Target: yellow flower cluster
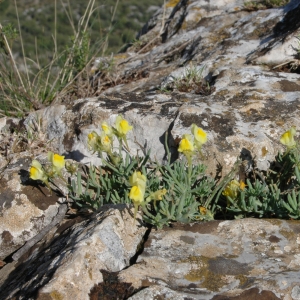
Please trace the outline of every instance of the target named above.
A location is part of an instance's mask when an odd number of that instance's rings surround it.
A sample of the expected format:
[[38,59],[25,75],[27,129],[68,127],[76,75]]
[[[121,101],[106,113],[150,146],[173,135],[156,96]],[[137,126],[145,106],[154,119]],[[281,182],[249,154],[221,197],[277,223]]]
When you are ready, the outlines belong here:
[[115,135],[119,140],[123,140],[127,147],[127,142],[126,137],[127,133],[134,128],[120,115],[118,115],[115,123],[115,127],[112,127],[107,124],[107,122],[103,122],[101,125],[102,131],[100,135],[99,135],[94,131],[88,134],[88,147],[90,151],[97,152],[101,153],[102,151],[107,153],[112,159],[113,143],[113,139]]
[[136,215],[138,210],[138,207],[144,202],[144,198],[146,187],[146,182],[147,180],[145,175],[138,171],[135,171],[129,178],[129,182],[132,187],[129,194],[129,198],[131,199],[134,205],[134,220],[136,219]]
[[107,135],[106,135],[104,131],[99,135],[94,131],[88,134],[88,148],[92,151],[94,152],[99,151],[103,151],[110,154],[112,150],[113,145],[112,141],[112,137],[110,137]]
[[232,200],[238,199],[237,198],[240,192],[244,190],[246,186],[244,182],[242,181],[238,182],[237,180],[231,180],[233,181],[229,182],[225,188],[222,193],[227,199],[229,198]]
[[51,164],[50,168],[45,169],[37,160],[33,160],[29,171],[29,177],[34,180],[40,180],[49,187],[49,179],[50,179],[56,176],[62,176],[61,173],[62,170],[65,166],[65,161],[64,156],[61,156],[52,152],[48,152],[48,159]]
[[[134,215],[134,219],[136,218],[136,214],[139,206],[145,204],[145,198],[144,200],[145,195],[147,178],[139,171],[135,171],[129,178],[129,182],[131,186],[132,186],[129,194],[129,198],[131,199],[133,203],[135,208]],[[156,205],[156,201],[162,200],[164,195],[167,193],[167,189],[161,189],[163,190],[158,190],[152,193],[151,193],[149,197],[147,197],[146,202],[147,203],[152,200],[154,201],[154,205]]]
[[201,151],[202,145],[206,143],[207,141],[207,133],[196,125],[192,123],[191,129],[192,135],[190,134],[184,134],[183,137],[180,142],[179,146],[178,151],[183,153],[184,155],[189,156],[195,152],[195,150]]

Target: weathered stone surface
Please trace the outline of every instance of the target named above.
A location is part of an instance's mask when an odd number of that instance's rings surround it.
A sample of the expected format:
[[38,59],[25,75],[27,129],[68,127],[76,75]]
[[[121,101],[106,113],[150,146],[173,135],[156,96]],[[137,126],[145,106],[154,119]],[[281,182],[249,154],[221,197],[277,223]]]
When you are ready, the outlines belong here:
[[153,285],[143,290],[128,298],[129,300],[133,300],[154,299],[166,299],[183,300],[187,299],[187,295],[183,293],[177,292],[172,290],[167,287],[158,285]]
[[[120,272],[119,277],[122,281],[131,283],[136,289],[149,286],[150,290],[146,289],[140,292],[140,295],[155,294],[158,289],[162,295],[166,295],[163,288],[171,288],[170,294],[178,292],[178,299],[185,297],[192,299],[247,299],[246,294],[253,295],[248,299],[295,299],[295,293],[299,288],[300,262],[299,258],[300,236],[300,223],[296,221],[249,219],[230,221],[213,221],[208,223],[187,225],[174,224],[174,228],[168,228],[151,232],[147,241],[143,252],[139,257],[136,264]],[[132,299],[143,299],[136,294]],[[243,292],[245,297],[237,298]],[[264,295],[270,294],[265,298],[261,297]]]
[[[168,143],[174,159],[178,158],[177,145],[182,134],[189,132],[191,123],[195,123],[208,132],[209,141],[203,148],[209,174],[214,175],[218,162],[223,166],[223,176],[229,171],[239,154],[251,162],[255,156],[258,168],[266,169],[281,146],[278,142],[280,135],[293,125],[300,129],[299,110],[300,72],[298,55],[300,26],[299,15],[300,5],[298,0],[293,0],[285,7],[254,11],[246,11],[243,0],[218,0],[211,2],[203,0],[171,0],[157,12],[140,33],[141,46],[135,45],[114,57],[114,78],[101,77],[99,96],[54,105],[30,114],[25,121],[7,118],[0,119],[0,205],[0,266],[5,266],[0,270],[1,298],[34,299],[96,299],[103,296],[108,286],[125,293],[133,299],[281,299],[285,300],[300,299],[300,286],[297,281],[300,274],[300,260],[299,256],[300,230],[298,222],[250,219],[235,221],[217,221],[156,231],[152,231],[143,253],[132,266],[130,260],[136,253],[146,229],[138,222],[133,226],[128,210],[123,207],[117,210],[99,213],[88,219],[79,216],[51,229],[47,236],[12,264],[7,257],[29,240],[39,234],[52,222],[59,210],[58,197],[48,197],[48,190],[27,185],[25,179],[31,159],[46,151],[48,144],[61,154],[84,163],[100,164],[100,159],[88,151],[86,143],[88,132],[99,129],[102,121],[113,124],[118,114],[123,114],[135,130],[129,134],[129,146],[132,153],[151,151],[152,158],[162,162],[165,158],[164,140],[168,132]],[[213,88],[209,96],[194,89],[187,92],[172,91],[176,79],[186,75],[189,67],[202,72],[205,81]],[[16,138],[15,132],[20,132],[23,124],[39,135],[29,145]],[[120,272],[119,281],[113,282],[104,279],[108,272]]]
[[111,207],[107,206],[97,213],[76,223],[71,221],[71,226],[67,224],[60,226],[57,231],[52,233],[53,239],[46,238],[42,241],[30,252],[23,256],[4,280],[5,268],[11,268],[9,263],[0,271],[0,278],[2,277],[1,299],[7,299],[14,297],[21,299],[89,299],[88,295],[93,286],[103,281],[101,269],[112,272],[119,271],[130,265],[130,259],[134,257],[146,231],[146,227],[141,226],[140,214],[134,224],[131,211],[125,205]]
[[55,193],[51,193],[50,191],[43,187],[28,185],[24,185],[22,180],[26,181],[25,176],[28,180],[28,174],[27,170],[31,162],[31,157],[24,157],[10,161],[9,167],[0,178],[0,260],[3,260],[19,248],[49,225],[58,213],[59,203],[57,203],[58,197]]

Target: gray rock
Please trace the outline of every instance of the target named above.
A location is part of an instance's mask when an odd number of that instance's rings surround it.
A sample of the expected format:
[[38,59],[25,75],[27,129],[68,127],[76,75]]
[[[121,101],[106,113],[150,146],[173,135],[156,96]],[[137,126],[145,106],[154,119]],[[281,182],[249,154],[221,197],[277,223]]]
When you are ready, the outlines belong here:
[[10,255],[43,230],[53,221],[57,214],[60,206],[57,202],[59,198],[56,194],[43,187],[24,185],[22,181],[26,176],[28,179],[28,169],[32,159],[28,155],[21,158],[15,157],[10,163],[4,174],[1,178],[0,197],[0,260],[3,260]]
[[[132,283],[136,289],[148,286],[150,289],[146,289],[132,297],[132,299],[142,299],[137,295],[156,295],[158,284],[160,291],[160,295],[166,295],[164,289],[171,289],[170,294],[174,293],[179,300],[185,297],[192,299],[228,299],[224,296],[239,296],[244,290],[253,295],[251,299],[259,299],[258,294],[263,291],[275,297],[265,299],[288,299],[288,295],[297,300],[299,292],[298,280],[300,273],[300,263],[298,251],[300,242],[300,223],[296,221],[248,219],[232,221],[212,221],[208,223],[186,225],[174,224],[173,228],[152,231],[145,245],[144,251],[139,257],[136,264],[120,272],[119,277],[121,281]],[[216,298],[222,294],[224,298]]]
[[[135,223],[132,217],[133,213],[123,204],[118,206],[105,206],[97,213],[83,220],[79,218],[75,224],[70,219],[69,223],[63,224],[49,236],[39,243],[28,253],[21,258],[18,263],[11,266],[7,264],[0,272],[2,286],[0,299],[7,299],[14,297],[21,299],[43,299],[56,296],[65,299],[89,299],[88,295],[93,286],[103,281],[102,270],[112,272],[119,271],[130,265],[130,260],[136,253],[147,228],[141,225],[141,219],[139,214]],[[6,269],[11,269],[6,274]]]
[[162,297],[163,299],[182,300],[187,299],[187,295],[186,294],[174,291],[164,286],[157,285],[153,285],[135,294],[131,297],[128,298],[128,300],[139,300],[150,299],[154,299],[157,297]]

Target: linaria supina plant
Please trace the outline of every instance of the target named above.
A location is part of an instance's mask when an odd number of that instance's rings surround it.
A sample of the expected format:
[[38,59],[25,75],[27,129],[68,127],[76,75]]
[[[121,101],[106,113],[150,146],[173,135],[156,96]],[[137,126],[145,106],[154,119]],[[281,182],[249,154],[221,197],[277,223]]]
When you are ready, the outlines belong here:
[[287,148],[283,153],[279,152],[275,158],[275,160],[267,171],[262,171],[255,169],[248,175],[248,179],[242,185],[233,179],[226,187],[222,194],[227,198],[227,205],[225,209],[225,215],[236,218],[253,217],[268,217],[300,219],[300,158],[299,143],[295,141],[296,127],[292,127],[282,134],[279,141]]
[[[216,214],[222,214],[224,218],[270,217],[300,219],[300,159],[299,142],[295,139],[296,133],[296,128],[292,127],[281,135],[280,141],[285,148],[284,153],[279,152],[268,171],[261,171],[255,168],[246,175],[246,182],[235,178],[242,163],[238,159],[231,171],[218,182],[205,174],[206,166],[201,162],[195,160],[197,152],[204,159],[201,151],[207,140],[207,133],[196,125],[192,123],[191,134],[184,134],[179,144],[178,150],[186,159],[179,159],[170,164],[170,153],[167,143],[168,137],[166,133],[166,148],[168,163],[162,165],[156,162],[151,161],[149,151],[144,157],[134,156],[130,154],[127,142],[127,133],[134,129],[123,116],[119,115],[114,127],[104,122],[100,125],[103,131],[99,134],[94,131],[88,134],[88,146],[91,151],[97,152],[102,159],[102,166],[82,166],[78,168],[77,164],[65,163],[64,157],[54,153],[49,153],[48,157],[50,165],[42,166],[37,160],[33,160],[30,170],[30,177],[35,180],[40,180],[50,188],[49,183],[56,176],[61,177],[63,167],[67,169],[69,173],[76,176],[69,180],[69,196],[80,209],[96,210],[106,203],[125,203],[134,205],[134,223],[138,209],[141,209],[144,221],[155,226],[160,227],[177,221],[186,223],[212,220]],[[116,138],[119,143],[119,151],[115,152],[113,143]]]

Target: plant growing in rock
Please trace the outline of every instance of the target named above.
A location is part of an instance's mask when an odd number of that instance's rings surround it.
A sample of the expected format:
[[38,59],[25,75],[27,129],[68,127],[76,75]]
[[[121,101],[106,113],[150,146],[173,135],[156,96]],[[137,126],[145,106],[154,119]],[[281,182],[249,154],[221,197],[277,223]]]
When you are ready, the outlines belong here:
[[[178,152],[182,153],[182,158],[170,164],[170,153],[166,143],[168,162],[164,165],[151,161],[149,152],[143,157],[131,155],[127,140],[127,134],[133,127],[119,114],[113,127],[105,122],[101,124],[102,132],[99,134],[93,130],[88,136],[88,146],[91,151],[97,152],[102,161],[102,166],[83,166],[79,168],[74,164],[65,162],[64,157],[51,152],[48,153],[49,164],[43,165],[34,159],[30,169],[30,178],[42,181],[49,189],[56,177],[63,178],[64,167],[71,175],[68,181],[69,198],[73,199],[75,205],[83,209],[96,210],[106,203],[133,203],[135,209],[134,214],[134,221],[139,207],[143,212],[143,218],[147,223],[160,227],[176,221],[186,223],[197,221],[212,220],[215,215],[223,214],[223,218],[266,217],[274,217],[300,219],[300,150],[299,143],[295,140],[296,130],[294,126],[281,135],[280,141],[287,149],[283,152],[278,154],[268,170],[263,172],[255,168],[247,174],[245,181],[235,179],[236,174],[243,164],[240,160],[235,163],[231,171],[218,182],[204,174],[206,167],[203,163],[195,162],[196,155],[203,160],[202,147],[207,141],[207,133],[196,125],[192,124],[190,134],[184,134],[179,144]],[[115,152],[114,140],[119,141]]]
[[265,172],[254,169],[251,175],[249,173],[246,183],[237,181],[233,179],[226,187],[222,193],[226,200],[226,214],[235,218],[254,217],[271,217],[300,219],[300,173],[299,169],[300,165],[300,151],[298,142],[295,141],[294,137],[297,130],[293,127],[281,135],[280,142],[287,147],[284,153],[280,153],[275,157],[275,161],[271,164],[270,169]]
[[203,72],[205,68],[205,66],[199,69],[197,66],[191,65],[187,68],[186,68],[183,75],[179,77],[175,77],[173,81],[172,82],[167,84],[166,86],[161,88],[161,92],[166,92],[174,90],[176,90],[180,92],[186,92],[198,94],[203,95],[208,95],[212,93],[214,89],[214,88],[210,86],[209,82],[204,79],[203,76]]
[[[71,191],[69,195],[75,202],[78,206],[87,208],[96,209],[107,203],[130,203],[127,192],[129,184],[128,178],[136,168],[142,168],[148,161],[149,155],[142,159],[138,157],[131,157],[127,151],[125,160],[122,155],[122,149],[128,149],[126,134],[133,128],[120,114],[116,120],[115,126],[111,127],[105,122],[101,124],[102,130],[99,136],[94,130],[88,136],[88,149],[97,153],[102,160],[102,166],[83,166],[82,171],[77,173],[77,179],[72,179],[69,187]],[[116,137],[119,143],[118,152],[115,153],[113,143]]]
[[[177,221],[187,223],[198,220],[209,220],[213,219],[214,209],[210,202],[205,201],[212,192],[215,186],[215,181],[205,175],[206,166],[201,163],[193,165],[193,158],[197,153],[202,156],[201,150],[202,146],[207,140],[207,133],[193,123],[191,128],[192,134],[184,134],[179,145],[178,151],[184,154],[185,160],[178,160],[170,165],[170,159],[166,165],[162,166],[158,165],[157,169],[160,175],[159,188],[166,192],[163,198],[157,203],[152,203],[142,209],[145,212],[144,219],[149,223],[159,227],[170,224],[170,222]],[[150,209],[152,216],[147,213]],[[168,154],[170,158],[170,155],[167,147]]]
[[[179,160],[170,165],[170,158],[169,163],[163,166],[154,162],[149,163],[149,153],[144,157],[133,156],[128,153],[127,134],[132,128],[122,116],[118,116],[115,125],[111,126],[106,123],[101,123],[102,130],[99,135],[94,131],[88,135],[88,145],[90,150],[97,153],[102,159],[102,166],[84,166],[77,174],[77,178],[72,178],[69,187],[70,191],[69,196],[78,207],[96,210],[106,203],[133,203],[135,208],[134,219],[139,206],[142,210],[145,221],[158,227],[177,221],[188,223],[197,220],[212,220],[215,207],[207,199],[215,185],[215,181],[205,175],[206,167],[202,164],[193,165],[193,159],[196,154],[203,156],[200,149],[207,140],[207,134],[193,123],[191,130],[192,134],[185,134],[179,145],[179,152],[183,153],[186,160]],[[119,144],[118,151],[114,151],[113,142],[116,138]],[[127,151],[125,159],[122,154],[123,150]]]
[[24,151],[29,152],[31,156],[35,156],[38,153],[52,151],[51,140],[47,139],[45,135],[42,130],[42,118],[37,115],[27,120],[26,125],[24,124],[22,120],[15,123],[8,124],[1,129],[0,136],[0,156],[4,163],[0,168],[0,174],[5,170],[14,159],[15,155]]

